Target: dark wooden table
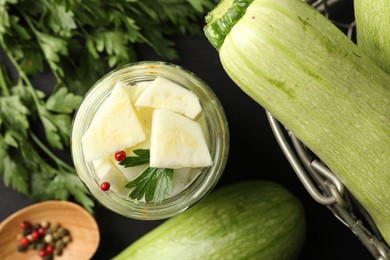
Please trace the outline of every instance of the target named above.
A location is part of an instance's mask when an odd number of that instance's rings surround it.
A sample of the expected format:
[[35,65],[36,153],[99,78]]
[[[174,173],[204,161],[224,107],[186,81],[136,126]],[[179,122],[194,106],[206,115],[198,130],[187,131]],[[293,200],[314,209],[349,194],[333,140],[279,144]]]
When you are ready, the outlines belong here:
[[[283,185],[299,198],[305,207],[308,227],[306,242],[299,259],[373,259],[367,250],[350,230],[336,219],[327,208],[316,203],[308,194],[296,176],[279,147],[268,123],[264,109],[245,94],[230,80],[220,64],[217,52],[208,42],[204,36],[187,36],[175,38],[179,54],[181,59],[173,62],[192,71],[209,84],[219,98],[225,109],[230,128],[231,140],[230,154],[226,169],[217,187],[243,180],[249,180],[262,179],[275,181]],[[147,222],[129,219],[114,213],[97,204],[95,211],[95,216],[101,232],[101,243],[93,259],[108,259],[114,256],[137,239],[161,223],[162,221]],[[0,180],[0,222],[16,211],[32,203],[29,199],[7,187]],[[143,46],[139,51],[141,60],[164,60]],[[44,74],[40,80],[47,80]]]

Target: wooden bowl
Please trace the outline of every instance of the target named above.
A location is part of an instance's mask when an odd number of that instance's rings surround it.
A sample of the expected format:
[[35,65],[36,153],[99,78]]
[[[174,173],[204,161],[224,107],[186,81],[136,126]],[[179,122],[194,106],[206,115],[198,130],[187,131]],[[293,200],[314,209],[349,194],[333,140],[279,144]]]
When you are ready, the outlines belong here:
[[19,242],[17,239],[18,234],[22,234],[22,230],[19,224],[23,221],[28,221],[33,224],[47,221],[53,224],[57,223],[69,230],[71,238],[71,242],[64,248],[62,256],[55,256],[54,259],[91,259],[96,251],[98,247],[100,239],[99,228],[94,218],[83,208],[77,204],[65,201],[44,201],[46,202],[37,203],[22,209],[11,215],[0,224],[0,259],[5,260],[12,260],[16,259],[21,260],[26,259],[33,260],[43,259],[38,256],[38,250],[29,249],[25,252],[19,252],[17,249]]

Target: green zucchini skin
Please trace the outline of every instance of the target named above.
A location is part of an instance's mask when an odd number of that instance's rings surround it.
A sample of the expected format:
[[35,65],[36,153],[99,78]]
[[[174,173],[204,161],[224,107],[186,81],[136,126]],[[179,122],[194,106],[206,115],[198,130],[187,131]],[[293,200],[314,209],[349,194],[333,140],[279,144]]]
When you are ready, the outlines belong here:
[[[290,130],[333,171],[370,214],[388,244],[390,241],[390,76],[376,65],[371,59],[334,25],[312,7],[300,0],[255,0],[248,5],[238,22],[222,25],[231,28],[225,36],[219,35],[223,42],[218,49],[221,62],[229,77],[246,93],[261,105]],[[213,36],[224,30],[215,29],[216,21],[221,20],[224,13],[229,13],[228,2],[234,10],[235,0],[223,0],[206,18],[205,34],[215,47]]]
[[303,207],[298,199],[282,186],[273,182],[255,180],[236,183],[217,189],[201,202],[183,213],[168,220],[135,242],[114,258],[114,260],[131,259],[154,259],[165,260],[178,259],[182,260],[191,259],[235,259],[273,259],[277,260],[296,259],[304,242],[306,231],[306,222]]
[[354,0],[354,6],[357,35],[357,43],[370,57],[374,59],[381,68],[389,74],[390,74],[390,1],[386,0],[377,0],[373,1],[363,0]]

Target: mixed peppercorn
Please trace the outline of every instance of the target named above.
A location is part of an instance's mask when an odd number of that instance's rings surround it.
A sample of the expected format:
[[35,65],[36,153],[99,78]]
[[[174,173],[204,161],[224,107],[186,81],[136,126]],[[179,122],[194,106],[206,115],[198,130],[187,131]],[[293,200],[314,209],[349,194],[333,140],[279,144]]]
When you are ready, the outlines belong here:
[[31,223],[27,221],[20,222],[20,225],[22,232],[17,238],[19,242],[17,248],[19,252],[24,252],[30,249],[38,251],[38,256],[45,260],[54,259],[54,256],[58,256],[62,255],[63,251],[67,245],[71,240],[71,238],[69,230],[63,227],[59,223],[53,224],[47,221],[43,221],[40,223]]

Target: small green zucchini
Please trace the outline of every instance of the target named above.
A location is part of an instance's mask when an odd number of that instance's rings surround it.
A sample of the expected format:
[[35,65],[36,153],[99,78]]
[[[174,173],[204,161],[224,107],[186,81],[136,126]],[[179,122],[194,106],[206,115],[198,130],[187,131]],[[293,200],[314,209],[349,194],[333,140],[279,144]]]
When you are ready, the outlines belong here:
[[390,0],[354,0],[354,10],[357,34],[357,43],[370,57],[374,59],[381,68],[390,74]]
[[201,202],[183,213],[168,220],[142,237],[115,257],[114,260],[126,260],[149,259],[170,260],[175,259],[186,260],[190,259],[199,260],[213,259],[217,260],[224,259],[245,260],[272,259],[279,260],[296,259],[304,243],[306,232],[306,222],[303,208],[299,200],[284,187],[273,182],[255,180],[235,183],[225,186],[214,191]]
[[294,134],[333,171],[370,214],[387,243],[390,243],[390,76],[385,72],[340,30],[321,14],[302,0],[222,0],[206,17],[205,35],[217,50],[223,67],[232,80],[246,93],[261,105]]

